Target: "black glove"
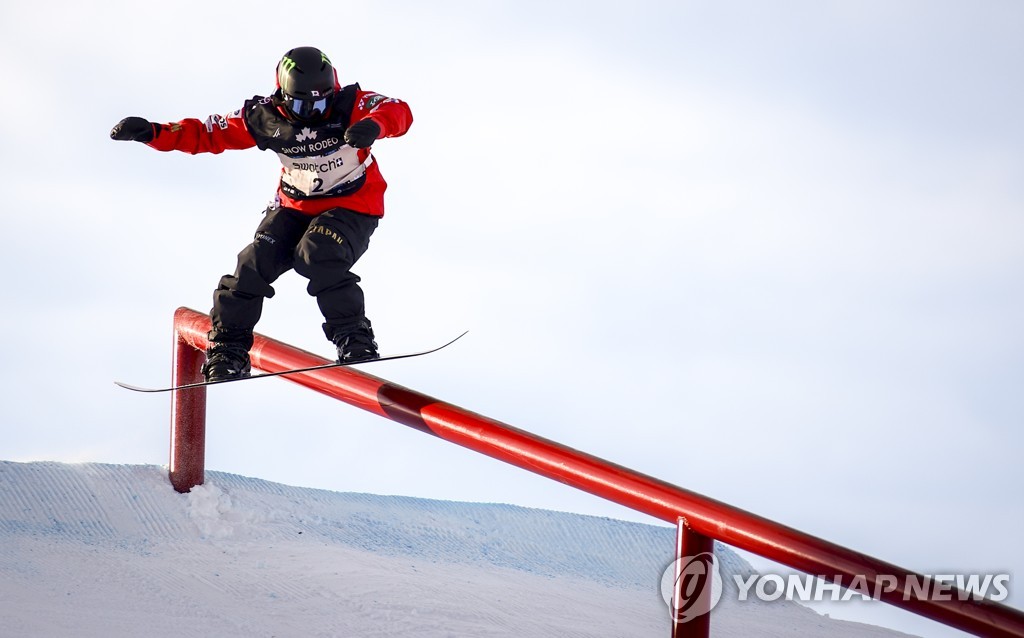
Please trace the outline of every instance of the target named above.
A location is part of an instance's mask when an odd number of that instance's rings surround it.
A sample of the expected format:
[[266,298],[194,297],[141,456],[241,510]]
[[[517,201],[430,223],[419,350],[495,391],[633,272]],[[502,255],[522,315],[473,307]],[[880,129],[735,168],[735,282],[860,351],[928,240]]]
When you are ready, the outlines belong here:
[[111,139],[121,141],[135,141],[145,143],[152,141],[156,135],[159,125],[154,125],[144,118],[131,116],[133,117],[126,117],[116,124],[110,132]]
[[372,145],[380,134],[381,128],[372,118],[367,118],[359,121],[352,125],[345,131],[344,138],[345,142],[349,145],[358,148],[366,148]]

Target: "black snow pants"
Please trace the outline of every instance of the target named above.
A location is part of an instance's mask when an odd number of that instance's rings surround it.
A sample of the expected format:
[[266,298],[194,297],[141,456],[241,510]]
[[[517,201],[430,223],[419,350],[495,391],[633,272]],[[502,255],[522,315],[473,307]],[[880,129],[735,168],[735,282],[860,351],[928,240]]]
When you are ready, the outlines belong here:
[[316,298],[324,319],[323,329],[328,339],[334,341],[350,333],[365,320],[364,294],[358,284],[361,279],[350,270],[368,248],[370,237],[378,225],[378,217],[338,208],[313,216],[302,214],[292,208],[267,208],[264,219],[257,229],[254,241],[239,253],[235,274],[222,277],[213,296],[213,307],[210,315],[213,328],[209,336],[210,341],[243,343],[248,349],[252,344],[252,331],[260,319],[264,299],[274,296],[272,284],[284,273],[294,268],[297,273],[309,280],[307,292]]

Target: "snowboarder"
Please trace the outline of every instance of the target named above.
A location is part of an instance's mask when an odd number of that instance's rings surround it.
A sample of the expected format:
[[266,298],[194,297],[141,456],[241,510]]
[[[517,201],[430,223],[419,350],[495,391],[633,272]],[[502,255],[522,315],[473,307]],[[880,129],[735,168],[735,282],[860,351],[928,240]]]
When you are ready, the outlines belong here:
[[113,140],[142,142],[159,151],[183,151],[191,154],[257,147],[277,153],[283,165],[279,186],[252,243],[239,252],[236,273],[222,277],[213,295],[207,359],[202,372],[208,381],[249,376],[250,370],[249,352],[265,298],[275,294],[271,284],[291,268],[309,280],[307,291],[316,298],[324,318],[323,331],[337,348],[339,363],[378,358],[377,346],[370,322],[365,315],[363,293],[351,268],[364,252],[384,210],[383,196],[387,185],[369,148],[378,139],[404,135],[413,121],[408,104],[352,84],[342,87],[330,59],[316,47],[300,47],[289,50],[277,64],[277,88],[270,97],[255,96],[228,116],[212,115],[204,122],[192,118],[169,124],[153,123],[141,117],[125,117],[109,132]]

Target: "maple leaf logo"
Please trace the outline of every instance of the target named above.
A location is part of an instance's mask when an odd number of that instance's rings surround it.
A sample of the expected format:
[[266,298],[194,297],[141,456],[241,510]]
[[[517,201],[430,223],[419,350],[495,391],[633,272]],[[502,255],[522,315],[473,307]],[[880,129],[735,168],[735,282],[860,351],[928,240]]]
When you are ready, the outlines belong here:
[[299,135],[295,138],[297,142],[303,142],[307,140],[316,139],[317,135],[317,131],[312,131],[310,128],[306,127],[301,130]]

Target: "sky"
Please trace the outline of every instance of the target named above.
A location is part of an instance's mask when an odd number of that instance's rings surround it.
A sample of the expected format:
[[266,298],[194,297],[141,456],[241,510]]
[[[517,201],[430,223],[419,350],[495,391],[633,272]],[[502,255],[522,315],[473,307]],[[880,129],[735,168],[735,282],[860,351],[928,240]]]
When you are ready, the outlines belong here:
[[[179,305],[207,312],[213,288],[255,231],[275,187],[279,162],[258,150],[192,157],[109,140],[109,128],[129,114],[161,122],[228,112],[272,90],[275,63],[292,46],[315,45],[330,54],[343,80],[409,102],[416,120],[407,136],[376,143],[374,153],[388,182],[387,213],[358,267],[382,353],[414,351],[471,331],[459,344],[430,357],[379,364],[369,373],[904,567],[926,573],[991,570],[1024,575],[1022,469],[1024,392],[1024,76],[1024,7],[1016,2],[548,2],[271,4],[137,3],[9,3],[0,10],[0,42],[12,96],[0,103],[1,170],[6,188],[2,352],[0,459],[167,463],[169,397],[128,394],[112,381],[161,386],[169,380],[172,314]],[[351,408],[289,383],[266,380],[209,392],[207,467],[304,487],[522,505],[652,522],[636,513]],[[315,302],[292,272],[277,283],[257,331],[329,357]],[[850,606],[828,611],[929,636],[960,635],[880,604],[866,610]],[[1014,582],[1009,603],[1024,607],[1024,590]]]

